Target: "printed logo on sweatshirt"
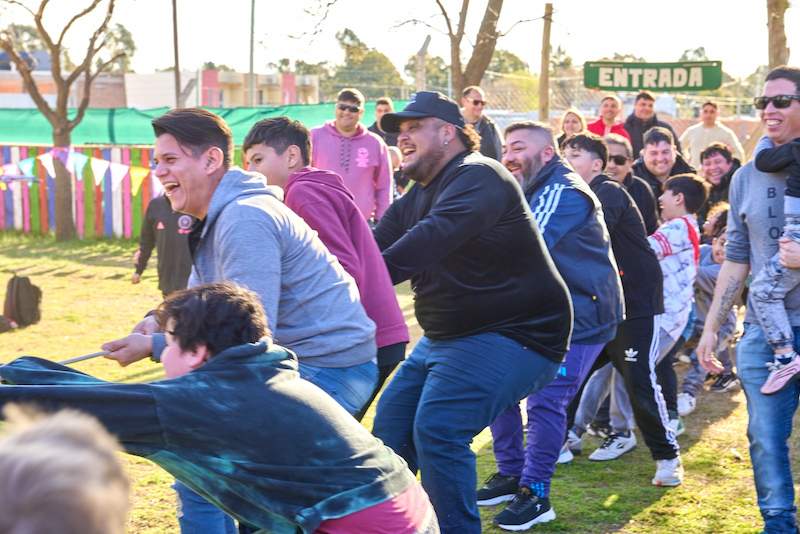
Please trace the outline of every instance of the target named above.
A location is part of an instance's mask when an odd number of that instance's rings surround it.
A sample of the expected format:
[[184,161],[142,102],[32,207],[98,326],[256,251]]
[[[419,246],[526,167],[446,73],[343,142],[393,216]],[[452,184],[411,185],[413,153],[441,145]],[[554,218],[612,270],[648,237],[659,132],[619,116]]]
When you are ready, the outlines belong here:
[[369,166],[369,150],[365,147],[360,147],[357,149],[356,162],[356,166],[360,168],[365,168]]
[[156,226],[156,230],[164,230],[165,228],[165,226],[162,221],[158,221],[158,222]]
[[624,360],[630,362],[637,362],[638,351],[633,349],[634,348],[629,348],[624,351],[625,355],[625,356]]
[[191,232],[192,221],[192,217],[184,214],[179,217],[178,222],[178,234],[187,234]]

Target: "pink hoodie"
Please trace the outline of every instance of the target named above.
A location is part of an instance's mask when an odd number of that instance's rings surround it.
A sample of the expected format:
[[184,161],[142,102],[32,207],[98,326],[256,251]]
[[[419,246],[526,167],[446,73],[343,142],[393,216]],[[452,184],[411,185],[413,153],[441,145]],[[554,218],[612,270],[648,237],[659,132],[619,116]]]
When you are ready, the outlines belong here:
[[317,168],[331,171],[341,176],[345,185],[352,193],[356,204],[365,218],[379,220],[390,204],[392,193],[392,174],[387,146],[380,138],[359,124],[355,135],[351,137],[342,136],[335,128],[333,120],[324,125],[311,130],[312,152],[312,165]]
[[328,171],[307,167],[291,174],[284,189],[286,205],[301,217],[312,229],[316,230],[321,240],[356,282],[366,314],[376,323],[376,343],[378,348],[398,343],[409,341],[409,333],[384,261],[370,229],[354,202],[352,194],[346,188],[340,176]]

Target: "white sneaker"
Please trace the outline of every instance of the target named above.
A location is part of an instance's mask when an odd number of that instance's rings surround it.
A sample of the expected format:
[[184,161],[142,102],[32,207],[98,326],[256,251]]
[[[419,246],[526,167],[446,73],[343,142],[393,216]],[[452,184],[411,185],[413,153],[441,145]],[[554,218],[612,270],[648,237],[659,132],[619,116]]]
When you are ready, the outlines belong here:
[[591,454],[588,459],[592,461],[604,461],[613,460],[634,449],[637,444],[636,438],[633,432],[630,430],[624,433],[613,433],[606,438],[600,447]]
[[678,418],[669,420],[668,425],[673,432],[676,438],[681,435],[685,432],[685,427],[682,419],[679,416]]
[[572,453],[576,455],[580,455],[582,451],[582,437],[577,435],[577,433],[573,430],[569,430],[567,436],[566,442],[569,449]]
[[557,464],[566,464],[571,462],[574,460],[574,456],[571,450],[570,450],[568,442],[565,442],[561,449],[557,460]]
[[680,416],[684,416],[688,415],[694,411],[696,407],[696,398],[692,395],[688,393],[680,393],[677,398],[677,406],[678,412]]
[[673,459],[656,461],[657,471],[651,483],[656,486],[669,487],[679,486],[682,482],[684,475],[684,471],[680,456]]

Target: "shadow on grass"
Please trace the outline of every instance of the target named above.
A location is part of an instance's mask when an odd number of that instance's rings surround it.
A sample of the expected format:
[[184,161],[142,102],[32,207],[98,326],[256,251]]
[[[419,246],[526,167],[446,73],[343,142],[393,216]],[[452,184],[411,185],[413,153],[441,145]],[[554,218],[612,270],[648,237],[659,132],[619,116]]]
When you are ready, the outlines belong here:
[[50,273],[54,269],[47,269],[40,271],[30,271],[40,265],[43,258],[53,261],[67,261],[94,266],[113,267],[131,267],[132,249],[135,249],[135,241],[121,239],[105,240],[76,240],[64,242],[56,242],[52,236],[33,236],[10,233],[0,233],[0,243],[5,257],[21,260],[31,259],[31,265],[14,269],[18,272],[29,271],[25,273],[29,275]]
[[[655,464],[643,439],[637,430],[638,447],[617,460],[602,462],[591,462],[586,457],[602,442],[585,434],[583,442],[584,454],[576,457],[573,463],[558,465],[552,482],[551,501],[558,517],[555,521],[537,526],[531,531],[537,534],[556,533],[599,533],[620,531],[638,514],[679,489],[660,488],[652,486],[651,479],[655,471]],[[730,474],[725,467],[708,455],[689,455],[690,450],[704,440],[704,430],[716,422],[727,419],[739,405],[729,395],[709,394],[700,398],[709,405],[698,407],[701,417],[687,419],[687,432],[679,438],[687,478],[700,471],[708,484],[724,483]],[[479,484],[496,470],[491,440],[477,452]],[[492,525],[492,519],[506,506],[481,507],[483,531],[487,533],[500,533],[504,531]]]

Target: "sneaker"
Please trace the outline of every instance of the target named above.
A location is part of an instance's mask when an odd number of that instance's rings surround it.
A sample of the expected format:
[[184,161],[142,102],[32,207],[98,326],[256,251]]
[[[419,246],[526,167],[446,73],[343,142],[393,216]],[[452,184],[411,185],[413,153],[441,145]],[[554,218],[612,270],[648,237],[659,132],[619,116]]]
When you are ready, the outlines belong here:
[[740,386],[739,381],[737,376],[733,373],[728,373],[730,374],[720,375],[716,380],[710,387],[710,391],[715,392],[725,392],[730,391]]
[[761,388],[761,393],[766,394],[772,394],[777,392],[798,377],[798,373],[800,373],[800,357],[795,356],[791,361],[785,364],[781,364],[778,362],[769,362],[767,365],[770,370],[769,376]]
[[529,529],[534,525],[551,521],[555,519],[556,515],[550,503],[548,498],[542,498],[532,494],[530,488],[520,488],[510,504],[500,513],[494,519],[494,523],[502,529],[510,531],[521,531]]
[[630,430],[623,433],[613,433],[606,438],[600,447],[591,454],[588,459],[592,461],[604,461],[613,460],[630,451],[636,447],[637,443],[635,435]]
[[558,458],[556,464],[566,464],[572,462],[574,458],[573,452],[570,450],[568,442],[565,442],[560,450]]
[[682,483],[684,472],[681,461],[680,456],[673,459],[656,461],[657,471],[651,483],[656,486],[669,487],[679,486]]
[[676,437],[682,435],[685,431],[685,427],[682,418],[678,417],[679,418],[670,419],[668,425],[673,432]]
[[508,476],[504,476],[499,473],[495,473],[487,479],[482,487],[477,490],[477,502],[478,506],[490,506],[509,501],[513,499],[519,488],[519,477]]
[[696,399],[693,395],[684,392],[679,394],[677,398],[677,404],[678,412],[680,416],[685,416],[691,414],[695,410],[696,406]]
[[586,432],[590,435],[598,437],[602,439],[606,439],[613,433],[611,428],[607,426],[597,424],[593,422],[587,426]]
[[566,442],[568,446],[570,451],[575,455],[580,455],[582,452],[582,437],[577,434],[574,430],[569,430],[567,436]]

